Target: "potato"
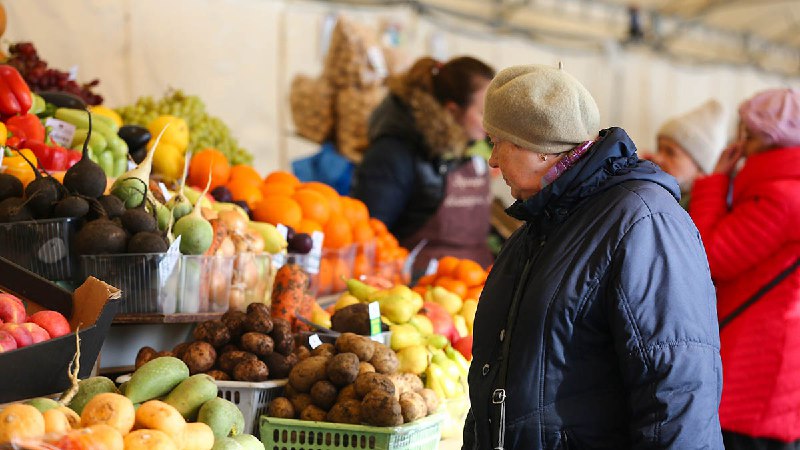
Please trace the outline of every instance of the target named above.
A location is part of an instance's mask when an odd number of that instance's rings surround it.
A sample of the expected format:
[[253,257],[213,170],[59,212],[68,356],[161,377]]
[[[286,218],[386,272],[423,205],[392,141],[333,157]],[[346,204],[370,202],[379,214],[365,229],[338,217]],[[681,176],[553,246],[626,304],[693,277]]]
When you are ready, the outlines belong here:
[[332,358],[327,367],[327,375],[331,382],[337,386],[345,386],[354,383],[359,372],[359,358],[353,353],[340,353]]
[[425,401],[421,396],[421,395],[415,392],[405,392],[400,395],[399,403],[401,407],[401,412],[403,417],[404,423],[409,423],[426,416],[428,412]]
[[300,420],[313,421],[325,421],[327,417],[327,412],[324,410],[312,404],[306,407],[300,414]]
[[262,313],[257,313],[253,314],[248,314],[245,319],[243,325],[244,332],[256,332],[268,334],[273,330],[274,325],[270,316]]
[[286,320],[282,318],[272,318],[273,326],[273,330],[270,334],[276,342],[283,340],[288,335],[292,335],[291,324]]
[[221,370],[232,374],[234,367],[244,360],[259,360],[254,354],[247,352],[236,350],[238,351],[231,351],[223,354],[218,358],[217,364]]
[[295,419],[295,410],[293,405],[290,400],[284,397],[279,397],[274,399],[269,403],[267,413],[268,416],[282,418],[291,419]]
[[225,372],[221,370],[210,370],[206,372],[204,372],[213,378],[218,381],[230,381],[231,377]]
[[374,348],[371,339],[364,336],[357,335],[353,333],[344,333],[337,338],[335,346],[339,353],[349,352],[356,354],[361,361],[370,361],[374,353]]
[[436,393],[432,389],[424,388],[418,392],[425,402],[428,415],[433,414],[439,407],[440,400]]
[[271,316],[270,307],[264,303],[256,302],[251,303],[247,306],[246,313],[248,316],[253,315],[262,315]]
[[233,351],[238,351],[242,350],[236,345],[231,343],[225,345],[217,351],[218,355],[220,355]]
[[299,394],[300,394],[297,390],[292,387],[291,384],[287,383],[284,386],[284,396],[290,399]]
[[294,337],[291,333],[283,335],[279,338],[273,333],[272,337],[274,342],[274,351],[282,354],[288,356],[293,353],[295,345]]
[[185,342],[177,345],[173,348],[172,352],[175,356],[177,358],[182,359],[184,353],[187,347],[189,346],[190,342]]
[[255,360],[245,360],[238,363],[234,368],[232,373],[234,380],[252,382],[258,382],[267,381],[269,374],[268,366],[262,361],[257,359]]
[[393,426],[402,425],[403,421],[402,410],[398,400],[394,397],[393,393],[386,392],[379,389],[375,389],[367,393],[361,404],[361,420],[365,423],[376,426]]
[[417,392],[423,389],[424,386],[421,380],[416,374],[404,373],[395,373],[388,376],[395,386],[395,394],[398,399],[402,396],[403,393],[410,392]]
[[359,398],[363,398],[370,392],[374,390],[385,392],[393,396],[395,395],[395,389],[394,385],[387,375],[376,373],[365,373],[358,376],[354,384],[356,393]]
[[289,382],[298,392],[309,392],[312,385],[318,381],[326,379],[327,374],[326,370],[328,361],[324,356],[312,356],[298,363],[294,366],[289,374]]
[[352,399],[359,400],[355,390],[355,385],[351,384],[340,389],[337,399],[337,403],[344,402],[342,401]]
[[372,372],[372,373],[376,372],[375,368],[371,363],[367,362],[360,362],[359,364],[359,368],[358,373],[359,375],[363,373],[368,373]]
[[287,378],[291,370],[296,363],[296,357],[293,355],[285,356],[277,352],[273,352],[264,359],[268,367],[273,379],[280,379]]
[[156,350],[149,346],[145,346],[140,349],[136,356],[135,363],[135,369],[137,369],[149,361],[155,358]]
[[256,332],[247,332],[241,336],[240,345],[242,350],[250,352],[260,357],[265,357],[272,353],[274,349],[274,340],[268,335]]
[[229,310],[222,316],[221,320],[229,330],[232,340],[238,339],[244,332],[244,326],[243,326],[246,315],[244,312],[233,310]]
[[303,346],[298,346],[293,352],[297,357],[299,362],[300,361],[307,358],[311,356],[311,352],[307,347]]
[[399,366],[399,359],[392,349],[381,344],[374,347],[374,353],[372,357],[369,361],[375,368],[376,372],[386,374],[391,374],[396,372]]
[[201,373],[211,369],[214,365],[217,355],[213,346],[207,342],[201,341],[196,341],[188,345],[185,350],[182,359],[188,367],[191,374]]
[[162,357],[173,357],[175,356],[173,352],[168,350],[164,350],[157,353],[156,354],[153,359],[157,358]]
[[326,411],[328,411],[336,402],[338,394],[338,391],[335,385],[329,381],[325,380],[320,380],[313,384],[310,393],[313,404]]
[[219,320],[212,321],[206,321],[197,325],[193,332],[194,339],[210,343],[213,347],[218,348],[222,347],[231,340],[231,336],[230,332],[223,322]]
[[361,424],[361,402],[356,399],[346,399],[343,401],[339,401],[329,410],[327,417],[327,422],[351,424]]
[[319,356],[327,354],[332,356],[336,354],[336,349],[333,344],[327,343],[323,343],[311,351],[311,356]]
[[313,404],[310,394],[304,393],[299,393],[294,396],[290,398],[290,400],[294,408],[295,412],[299,411],[303,411],[307,407]]

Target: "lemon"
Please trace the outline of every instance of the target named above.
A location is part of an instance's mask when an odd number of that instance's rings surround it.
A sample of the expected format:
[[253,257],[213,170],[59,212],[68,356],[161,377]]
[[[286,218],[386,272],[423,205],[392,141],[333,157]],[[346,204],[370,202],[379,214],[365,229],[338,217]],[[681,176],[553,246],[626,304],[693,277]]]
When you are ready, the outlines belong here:
[[147,127],[151,134],[153,141],[168,123],[169,125],[161,139],[161,143],[171,144],[183,154],[188,146],[189,138],[189,130],[188,126],[184,120],[178,117],[170,115],[161,115],[152,121]]
[[91,113],[104,116],[110,118],[117,124],[117,128],[123,126],[123,121],[121,117],[117,112],[112,109],[105,106],[100,105],[88,106]]
[[[174,145],[170,143],[165,143],[162,138],[153,156],[153,168],[154,172],[160,174],[166,181],[174,181],[180,179],[184,169],[184,154]],[[148,151],[153,141],[147,144]]]

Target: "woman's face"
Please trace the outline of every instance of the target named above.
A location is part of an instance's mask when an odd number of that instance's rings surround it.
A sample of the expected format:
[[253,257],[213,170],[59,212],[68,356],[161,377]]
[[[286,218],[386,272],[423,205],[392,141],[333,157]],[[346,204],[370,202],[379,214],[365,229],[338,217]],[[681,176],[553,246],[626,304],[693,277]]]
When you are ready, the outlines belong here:
[[751,131],[742,123],[740,123],[738,132],[737,143],[742,147],[742,153],[745,158],[769,149],[771,147],[765,143],[758,134]]
[[490,167],[499,169],[505,182],[510,188],[512,196],[519,200],[524,200],[529,198],[541,191],[542,178],[554,164],[562,158],[555,155],[548,155],[547,160],[543,161],[538,153],[524,149],[508,141],[491,136],[493,148],[489,162]]
[[485,95],[491,80],[481,79],[478,90],[473,93],[471,103],[463,108],[450,101],[447,107],[453,115],[455,119],[464,129],[470,140],[478,140],[485,139],[486,135],[482,125],[483,119],[485,100]]
[[652,162],[658,165],[664,171],[675,177],[682,189],[690,188],[696,178],[701,175],[701,171],[699,167],[684,149],[676,142],[672,139],[665,137],[659,137],[657,141],[657,153],[651,157]]

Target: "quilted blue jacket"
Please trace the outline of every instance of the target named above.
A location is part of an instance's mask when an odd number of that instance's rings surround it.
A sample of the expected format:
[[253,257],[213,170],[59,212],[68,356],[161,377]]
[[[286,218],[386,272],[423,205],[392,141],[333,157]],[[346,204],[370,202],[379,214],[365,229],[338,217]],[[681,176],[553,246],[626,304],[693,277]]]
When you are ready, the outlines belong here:
[[[508,213],[526,222],[505,244],[486,282],[475,318],[473,360],[469,375],[471,410],[464,428],[464,449],[489,449],[497,446],[500,403],[496,404],[503,340],[511,337],[505,388],[504,449],[723,449],[718,412],[722,383],[722,374],[714,292],[705,251],[693,222],[677,202],[680,195],[676,181],[651,163],[638,159],[634,144],[622,129],[613,128],[600,132],[601,137],[578,163],[533,198],[513,204]],[[518,313],[509,310],[516,290],[520,296]]]

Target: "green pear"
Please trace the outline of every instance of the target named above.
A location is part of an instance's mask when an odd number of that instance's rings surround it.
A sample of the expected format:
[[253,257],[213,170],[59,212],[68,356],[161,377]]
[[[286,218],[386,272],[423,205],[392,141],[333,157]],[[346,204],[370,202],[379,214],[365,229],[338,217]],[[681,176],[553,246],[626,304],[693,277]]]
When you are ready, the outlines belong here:
[[432,334],[427,337],[427,344],[437,349],[442,349],[449,344],[448,338],[442,335],[438,334]]
[[446,309],[451,316],[456,314],[461,310],[463,303],[462,299],[458,295],[448,291],[440,286],[436,286],[426,293],[426,298],[428,301],[432,301],[441,305]]
[[412,345],[402,349],[397,352],[397,355],[399,362],[398,372],[403,373],[413,373],[419,375],[426,371],[428,364],[428,355],[427,350],[424,345]]
[[407,297],[393,294],[381,298],[378,300],[381,313],[389,319],[392,323],[399,324],[406,324],[419,310],[414,308],[416,305]]
[[431,320],[426,316],[421,314],[416,314],[407,322],[415,327],[423,336],[429,336],[433,334],[434,330],[433,324]]
[[346,282],[347,289],[349,293],[362,302],[367,302],[374,293],[378,292],[378,289],[374,287],[355,279],[348,279]]
[[418,331],[412,326],[408,324],[390,325],[391,337],[390,346],[395,351],[400,350],[413,345],[423,345],[426,341]]

